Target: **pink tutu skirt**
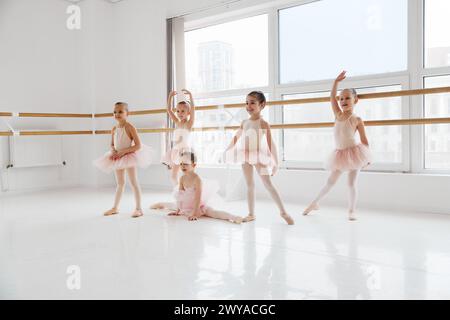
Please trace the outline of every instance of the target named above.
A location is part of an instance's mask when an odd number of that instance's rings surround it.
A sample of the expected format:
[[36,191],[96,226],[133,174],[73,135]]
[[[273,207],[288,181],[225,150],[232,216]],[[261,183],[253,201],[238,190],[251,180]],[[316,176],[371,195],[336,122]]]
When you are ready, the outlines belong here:
[[271,152],[267,150],[263,150],[247,151],[243,149],[236,148],[232,148],[225,153],[225,163],[232,164],[242,164],[247,163],[253,165],[260,165],[264,170],[265,174],[271,174],[276,166],[276,161]]
[[367,146],[362,144],[357,145],[349,148],[343,149],[336,149],[329,157],[325,165],[326,169],[333,171],[337,170],[342,171],[360,170],[370,164],[371,158],[370,151]]
[[110,151],[106,153],[100,158],[93,161],[94,166],[95,166],[104,172],[109,173],[116,170],[125,169],[135,167],[145,168],[149,166],[152,162],[152,149],[146,145],[142,145],[140,149],[135,152],[129,153],[118,159],[114,160],[111,158],[112,152]]
[[[195,196],[195,188],[189,188],[185,190],[179,190],[178,185],[174,190],[173,194],[176,200],[177,208],[181,210],[182,214],[188,215],[191,214],[194,208]],[[200,209],[203,212],[205,212],[207,206],[213,198],[218,194],[219,186],[217,182],[213,180],[206,180],[202,180],[202,192],[201,196]]]

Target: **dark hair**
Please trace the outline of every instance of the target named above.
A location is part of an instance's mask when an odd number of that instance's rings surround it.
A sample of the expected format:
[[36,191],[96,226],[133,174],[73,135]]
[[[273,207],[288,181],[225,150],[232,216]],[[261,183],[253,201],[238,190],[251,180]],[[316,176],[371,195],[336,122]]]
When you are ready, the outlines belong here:
[[180,156],[182,157],[186,156],[190,158],[191,162],[191,164],[196,164],[197,162],[197,158],[194,152],[192,151],[184,151],[182,152],[181,152]]
[[255,98],[260,103],[264,103],[266,102],[266,98],[263,92],[259,91],[252,91],[246,96],[250,96]]
[[123,106],[127,111],[127,112],[129,111],[128,104],[125,102],[117,102],[116,101],[115,106]]
[[181,101],[176,105],[184,105],[188,107],[189,109],[191,106],[191,104],[187,101]]

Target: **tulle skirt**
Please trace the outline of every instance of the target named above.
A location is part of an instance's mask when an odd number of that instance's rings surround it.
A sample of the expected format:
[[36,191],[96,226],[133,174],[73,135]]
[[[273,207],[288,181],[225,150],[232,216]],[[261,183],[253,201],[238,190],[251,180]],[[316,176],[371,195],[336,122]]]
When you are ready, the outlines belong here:
[[265,174],[271,174],[277,165],[275,159],[269,150],[248,150],[237,148],[232,148],[225,153],[225,163],[232,164],[242,164],[247,163],[253,165],[258,165],[262,167]]
[[336,149],[329,157],[325,164],[326,169],[333,171],[337,170],[342,171],[360,170],[370,164],[371,158],[370,150],[366,145],[362,144],[357,145],[349,148],[343,149]]
[[93,164],[98,168],[104,172],[109,173],[116,170],[125,169],[135,167],[145,168],[149,166],[152,162],[152,156],[153,152],[151,148],[145,145],[141,145],[141,148],[135,152],[129,153],[118,159],[114,160],[112,158],[112,152],[110,151],[104,154],[101,158],[94,160]]
[[[181,210],[182,214],[186,214],[187,215],[191,214],[194,208],[195,196],[195,189],[191,188],[184,190],[179,191],[179,186],[174,188],[173,195],[175,199],[177,204],[177,208]],[[219,185],[217,181],[213,180],[206,179],[202,179],[202,190],[200,206],[200,210],[205,211],[207,206],[210,204],[212,199],[218,195]]]

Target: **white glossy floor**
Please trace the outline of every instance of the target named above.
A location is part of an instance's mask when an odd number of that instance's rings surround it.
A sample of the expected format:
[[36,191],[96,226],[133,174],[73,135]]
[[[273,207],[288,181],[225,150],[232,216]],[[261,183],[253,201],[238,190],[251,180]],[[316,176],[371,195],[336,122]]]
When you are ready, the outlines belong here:
[[[206,218],[196,222],[189,222],[181,217],[168,217],[161,212],[152,213],[147,209],[143,218],[133,219],[126,213],[106,218],[101,216],[101,212],[109,207],[112,196],[112,190],[78,189],[66,189],[7,196],[2,195],[0,201],[0,299],[255,299],[450,299],[450,216],[388,212],[360,211],[358,222],[352,223],[346,220],[345,209],[323,207],[321,212],[310,217],[300,216],[303,204],[288,204],[288,208],[296,219],[296,226],[288,227],[275,213],[275,206],[269,202],[257,202],[258,220],[253,223],[238,225]],[[80,290],[69,290],[67,286],[67,268],[72,265],[80,266]],[[171,199],[169,194],[145,191],[145,204]],[[223,208],[244,214],[246,206],[244,202],[223,203]],[[122,207],[132,209],[132,197],[128,190]]]

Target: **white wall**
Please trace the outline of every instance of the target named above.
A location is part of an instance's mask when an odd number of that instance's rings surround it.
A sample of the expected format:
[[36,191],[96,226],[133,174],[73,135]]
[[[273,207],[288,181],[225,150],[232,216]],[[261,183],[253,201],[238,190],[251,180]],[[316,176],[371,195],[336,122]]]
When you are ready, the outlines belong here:
[[[85,54],[82,43],[87,31],[71,32],[66,29],[66,9],[67,5],[64,1],[50,0],[35,1],[23,0],[1,0],[0,5],[0,68],[1,72],[0,83],[0,110],[18,112],[92,112],[86,93],[88,89],[87,83],[88,75],[81,70],[86,69],[85,62],[81,57]],[[7,178],[10,189],[19,189],[66,184],[77,184],[80,170],[83,166],[82,151],[87,141],[84,136],[77,139],[70,137],[64,137],[64,157],[69,164],[64,168],[13,169],[6,175],[3,169],[3,178]],[[55,129],[67,127],[76,127],[82,129],[89,126],[89,122],[82,120],[65,121],[60,119],[3,119],[11,122],[15,129]],[[6,157],[6,149],[8,138],[0,138],[2,158]],[[8,130],[2,122],[0,130]]]
[[[0,110],[15,112],[47,112],[76,113],[110,112],[115,101],[127,101],[132,109],[157,108],[164,105],[166,93],[166,5],[164,1],[128,0],[114,5],[102,0],[81,1],[81,30],[67,30],[66,25],[66,9],[70,3],[62,0],[0,0],[0,71]],[[113,177],[100,174],[91,165],[92,159],[104,153],[109,147],[109,136],[71,136],[64,138],[63,158],[69,163],[65,168],[38,168],[2,170],[2,176],[11,191],[65,185],[113,183]],[[34,119],[17,119],[5,118],[16,130],[35,129],[91,130],[92,124],[91,120],[53,119],[44,118]],[[139,117],[131,120],[139,127],[157,127],[165,124],[164,117]],[[7,162],[8,138],[0,138],[0,161],[3,169]],[[145,135],[142,140],[158,151],[161,138],[157,135]],[[96,122],[97,129],[110,129],[113,123],[110,118]],[[152,169],[143,174],[150,180]],[[0,124],[0,130],[8,130],[7,126]]]

